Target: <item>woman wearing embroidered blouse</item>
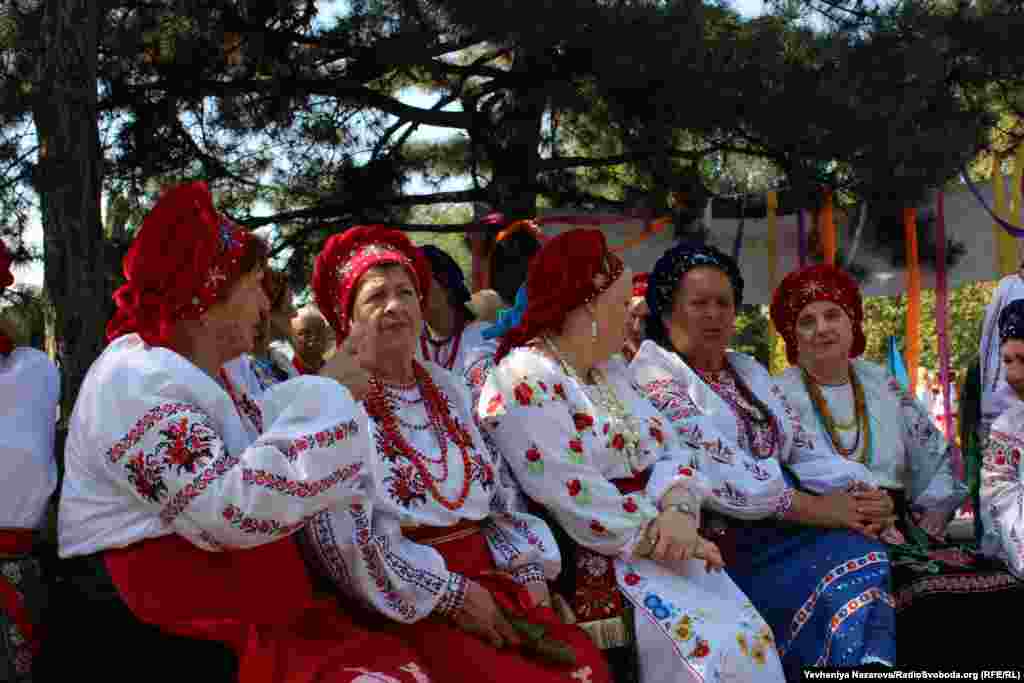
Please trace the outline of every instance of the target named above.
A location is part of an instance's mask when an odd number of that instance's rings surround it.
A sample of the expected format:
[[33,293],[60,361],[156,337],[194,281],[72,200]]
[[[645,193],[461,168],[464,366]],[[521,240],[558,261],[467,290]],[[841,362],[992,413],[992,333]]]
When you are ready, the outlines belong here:
[[1003,366],[1002,375],[1013,396],[1006,396],[1006,409],[992,424],[984,454],[981,475],[980,508],[984,531],[981,546],[982,553],[1002,559],[1017,577],[1024,579],[1024,479],[1024,457],[1024,337],[1024,299],[1017,299],[1004,306],[998,317],[998,336]]
[[461,269],[451,256],[439,248],[432,245],[425,245],[420,249],[429,262],[432,271],[431,290],[424,316],[424,323],[419,350],[421,360],[429,360],[459,375],[463,371],[468,353],[483,341],[481,331],[484,325],[476,321],[476,316],[468,307],[471,297]]
[[[16,345],[4,322],[0,320],[0,624],[0,681],[32,681],[33,663],[40,644],[39,619],[40,607],[46,604],[47,594],[39,560],[33,551],[36,533],[44,526],[50,498],[57,486],[57,465],[54,456],[55,427],[60,388],[59,371],[45,353],[33,348]],[[0,293],[14,283],[9,252],[0,242]],[[36,680],[42,680],[37,669]]]
[[[269,305],[261,285],[266,246],[217,212],[205,183],[189,183],[166,192],[145,219],[123,263],[127,283],[115,292],[116,312],[108,326],[109,344],[85,376],[70,422],[59,518],[60,551],[68,576],[58,606],[66,616],[54,622],[63,634],[48,653],[53,666],[71,662],[82,680],[128,680],[139,677],[139,655],[163,678],[240,681],[244,683],[351,682],[372,671],[404,683],[422,683],[427,680],[413,653],[391,636],[367,632],[337,610],[335,602],[317,599],[293,534],[315,513],[348,499],[360,488],[360,474],[370,457],[365,414],[345,386],[359,388],[359,377],[347,355],[327,365],[324,377],[301,377],[276,385],[260,401],[233,387],[221,368],[225,361],[251,350],[257,323]],[[223,643],[237,654],[237,668],[208,652],[209,642]]]
[[[862,324],[863,310],[858,283],[840,268],[820,263],[787,275],[776,290],[771,307],[772,321],[785,341],[791,366],[776,381],[817,443],[840,458],[838,464],[819,473],[797,473],[804,488],[820,494],[864,484],[882,487],[894,501],[898,528],[889,548],[897,610],[897,629],[902,635],[921,633],[951,613],[980,616],[986,609],[1003,609],[1007,603],[1007,590],[1019,591],[1021,585],[1000,566],[946,541],[946,525],[966,495],[966,487],[954,476],[951,460],[952,448],[927,412],[883,367],[859,358],[866,345]],[[982,658],[993,633],[984,628],[973,628],[969,632],[940,630],[926,639],[908,638],[899,645],[899,663],[906,666],[966,664],[973,652]]]
[[648,337],[631,365],[633,377],[672,423],[681,439],[698,450],[698,468],[710,481],[710,495],[705,498],[708,528],[725,553],[728,571],[773,628],[789,679],[800,680],[800,666],[838,666],[893,663],[895,653],[893,600],[889,592],[889,563],[883,545],[872,537],[891,522],[892,502],[879,491],[835,491],[819,497],[797,491],[782,469],[783,464],[804,472],[842,466],[842,459],[818,448],[766,370],[751,357],[725,350],[733,335],[737,308],[742,302],[743,280],[733,259],[711,246],[681,244],[660,257],[651,275],[648,290]]
[[[377,451],[365,496],[315,517],[306,533],[315,563],[337,588],[401,625],[392,630],[419,652],[438,681],[508,682],[566,680],[574,676],[597,682],[609,679],[600,655],[580,629],[561,624],[552,611],[546,583],[560,572],[560,556],[549,529],[538,518],[513,510],[508,503],[514,499],[499,476],[501,460],[486,448],[473,418],[468,390],[459,376],[415,357],[432,280],[429,264],[403,233],[376,226],[353,228],[330,238],[316,261],[312,285],[317,302],[341,341],[355,337],[350,350],[372,378],[365,402]],[[546,639],[565,642],[575,650],[575,664],[546,664],[525,656],[539,643],[523,636],[512,624],[522,617],[544,628]]]
[[[531,261],[527,282],[528,300],[521,322],[504,336],[477,407],[484,426],[530,498],[546,509],[576,544],[574,606],[579,621],[589,626],[605,647],[618,647],[636,638],[641,680],[648,682],[685,680],[782,681],[782,672],[770,630],[747,599],[723,571],[717,548],[697,534],[699,510],[704,490],[692,459],[693,450],[681,447],[655,408],[634,388],[624,364],[617,355],[624,340],[631,287],[630,273],[608,248],[599,230],[572,230],[550,240]],[[635,633],[616,633],[611,627],[625,598],[636,608]]]

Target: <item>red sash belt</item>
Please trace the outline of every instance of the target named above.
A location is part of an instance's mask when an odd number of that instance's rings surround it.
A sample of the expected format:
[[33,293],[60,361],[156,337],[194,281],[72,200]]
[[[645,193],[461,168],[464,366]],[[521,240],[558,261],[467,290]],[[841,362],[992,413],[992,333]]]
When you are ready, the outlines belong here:
[[0,556],[19,556],[28,554],[32,551],[34,534],[31,529],[2,529],[0,532]]
[[463,539],[480,533],[481,529],[480,522],[475,520],[463,520],[454,525],[445,527],[419,526],[402,528],[402,536],[418,544],[435,547]]

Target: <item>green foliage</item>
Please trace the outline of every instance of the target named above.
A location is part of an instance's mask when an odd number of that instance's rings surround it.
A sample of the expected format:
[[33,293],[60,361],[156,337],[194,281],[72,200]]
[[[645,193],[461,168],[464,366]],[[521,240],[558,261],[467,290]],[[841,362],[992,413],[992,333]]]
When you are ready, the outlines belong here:
[[[985,308],[995,290],[995,282],[979,282],[964,285],[950,291],[948,311],[949,324],[947,331],[950,354],[950,368],[960,377],[978,353]],[[883,364],[887,362],[888,336],[895,335],[905,340],[906,334],[906,295],[895,297],[872,297],[865,300],[865,329],[867,340],[865,358]],[[938,336],[936,327],[934,290],[923,290],[921,302],[921,350],[920,365],[934,371],[938,369]]]

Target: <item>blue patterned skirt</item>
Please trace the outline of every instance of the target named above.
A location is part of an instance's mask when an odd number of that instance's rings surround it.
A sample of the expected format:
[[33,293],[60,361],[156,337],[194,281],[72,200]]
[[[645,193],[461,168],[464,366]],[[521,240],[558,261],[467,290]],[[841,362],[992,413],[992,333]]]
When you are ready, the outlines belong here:
[[815,528],[774,522],[764,522],[733,527],[730,540],[734,544],[735,558],[727,566],[730,576],[747,595],[773,630],[788,680],[800,680],[800,667],[817,666],[840,667],[872,663],[891,664],[895,663],[895,603],[890,591],[890,563],[883,544],[850,531]]

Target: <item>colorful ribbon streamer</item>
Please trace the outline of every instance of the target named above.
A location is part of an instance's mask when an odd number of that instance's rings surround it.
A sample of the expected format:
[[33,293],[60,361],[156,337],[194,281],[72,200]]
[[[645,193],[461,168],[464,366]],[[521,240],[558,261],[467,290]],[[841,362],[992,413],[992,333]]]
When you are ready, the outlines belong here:
[[835,265],[837,247],[836,234],[836,229],[833,217],[833,195],[831,189],[826,188],[823,192],[823,203],[818,218],[818,229],[822,244],[824,260],[828,265]]
[[1005,220],[1001,217],[987,204],[978,188],[970,179],[966,169],[962,169],[961,176],[965,184],[981,205],[994,221],[999,226],[1007,233],[1019,239],[1024,237],[1024,229]]
[[955,446],[951,397],[951,387],[953,383],[950,371],[950,351],[948,335],[948,316],[949,294],[946,260],[946,233],[944,191],[940,190],[937,197],[936,238],[936,327],[938,339],[939,365],[939,378],[943,399],[942,428],[948,440],[954,445],[952,455],[952,465],[955,472],[962,475],[962,461],[959,451]]
[[920,333],[921,287],[916,221],[916,208],[904,208],[903,213],[907,267],[907,294],[908,298],[906,318],[906,334],[907,346],[906,350],[907,360],[906,364],[912,393],[916,392],[917,379],[921,345]]
[[[778,258],[777,245],[777,222],[778,194],[774,191],[769,191],[766,196],[767,228],[767,244],[769,276],[769,286],[773,293],[777,283],[777,262]],[[773,323],[769,318],[768,328],[769,370],[772,375],[776,374],[783,369],[776,367],[776,346],[778,342],[778,335]]]
[[[1017,270],[1017,263],[1016,246],[1012,237],[997,223],[993,227],[996,244],[996,271],[1000,277],[1013,273]],[[1002,171],[1002,162],[998,159],[993,157],[992,178],[994,197],[994,210],[1000,217],[1009,218],[1010,214],[1008,209],[1004,178]]]

